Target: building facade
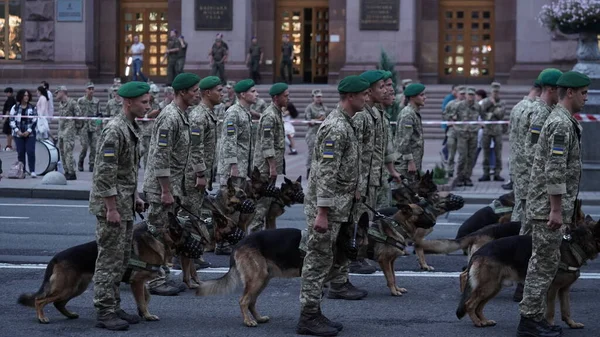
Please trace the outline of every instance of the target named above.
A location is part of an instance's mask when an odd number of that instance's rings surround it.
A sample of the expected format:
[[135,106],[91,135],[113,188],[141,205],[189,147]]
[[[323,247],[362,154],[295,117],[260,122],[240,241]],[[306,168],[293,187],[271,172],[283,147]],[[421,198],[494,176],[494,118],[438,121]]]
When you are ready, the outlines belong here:
[[542,6],[552,0],[0,0],[0,82],[46,79],[60,79],[108,81],[115,77],[128,78],[129,49],[136,34],[145,45],[143,72],[155,82],[163,82],[167,71],[164,56],[170,29],[178,29],[188,43],[185,69],[206,76],[210,71],[208,54],[217,33],[222,33],[229,48],[229,57],[226,67],[227,78],[234,80],[249,77],[245,61],[252,36],[256,36],[264,51],[264,62],[261,66],[262,79],[267,82],[279,80],[282,36],[288,34],[293,44],[293,75],[295,83],[334,83],[341,77],[372,68],[379,62],[383,49],[395,63],[395,68],[401,78],[410,78],[427,83],[488,83],[494,80],[504,83],[527,83],[543,68],[550,66],[566,69],[575,64],[576,37],[550,33],[538,23],[537,16]]

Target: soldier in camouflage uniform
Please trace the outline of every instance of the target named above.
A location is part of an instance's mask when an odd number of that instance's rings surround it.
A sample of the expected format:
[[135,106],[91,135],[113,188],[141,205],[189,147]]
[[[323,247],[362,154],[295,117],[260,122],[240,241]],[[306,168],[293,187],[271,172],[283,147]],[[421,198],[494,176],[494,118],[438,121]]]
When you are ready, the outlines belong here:
[[[503,143],[502,138],[504,125],[500,124],[485,124],[482,139],[482,146],[484,154],[483,167],[483,175],[478,181],[490,181],[490,169],[491,143],[493,139],[494,145],[495,162],[494,177],[495,181],[505,181],[500,175],[502,168],[502,147]],[[505,110],[505,102],[499,98],[499,93],[501,85],[497,82],[491,83],[491,95],[486,98],[480,103],[482,106],[482,120],[495,122],[504,120]]]
[[[296,333],[320,336],[335,336],[343,327],[340,323],[332,322],[322,314],[320,304],[324,284],[331,273],[341,261],[334,261],[334,247],[342,224],[350,220],[354,203],[359,199],[358,186],[360,160],[359,146],[352,119],[356,113],[364,108],[366,90],[369,88],[369,83],[358,76],[349,76],[341,80],[338,86],[341,98],[340,103],[322,124],[317,134],[311,170],[305,202],[304,212],[307,218],[308,230],[307,249],[302,270],[301,292],[300,296],[301,314]],[[357,290],[347,279],[344,284],[330,284],[331,291],[358,299],[366,296],[366,291]]]
[[581,158],[581,125],[572,115],[581,112],[587,98],[588,88],[591,82],[586,75],[576,72],[565,72],[556,83],[559,88],[559,101],[542,127],[535,149],[535,155],[531,175],[531,185],[528,190],[527,203],[527,218],[532,220],[532,253],[527,270],[523,300],[520,304],[521,319],[516,336],[562,336],[561,328],[551,327],[545,319],[546,300],[547,292],[557,271],[560,259],[560,248],[566,225],[573,226],[574,209],[578,194],[582,167]]
[[255,83],[251,80],[247,79],[239,82],[235,85],[234,90],[238,96],[237,103],[229,108],[226,112],[222,128],[220,131],[221,135],[218,158],[218,172],[221,184],[226,184],[227,180],[231,177],[236,186],[242,188],[245,186],[246,179],[251,173],[252,162],[251,153],[253,146],[253,141],[251,129],[251,115],[249,111],[250,105],[256,102],[258,94],[255,88]]
[[101,133],[89,203],[89,211],[97,217],[96,236],[98,252],[93,279],[94,283],[94,303],[97,313],[97,327],[113,330],[126,330],[130,324],[140,323],[139,315],[126,313],[120,306],[120,297],[119,286],[128,264],[132,243],[133,222],[135,218],[134,210],[138,212],[144,212],[144,202],[139,196],[137,192],[140,130],[134,118],[143,116],[149,105],[148,84],[139,82],[129,82],[120,88],[119,93],[126,101],[123,112],[114,118]]
[[[453,125],[448,125],[446,133],[447,139],[446,145],[448,149],[448,158],[447,173],[450,178],[454,176],[455,160],[455,155],[456,157],[458,138],[457,140],[456,132]],[[455,110],[460,102],[464,101],[466,97],[466,86],[459,86],[457,89],[458,97],[447,104],[443,113],[443,120],[448,121],[448,116],[455,115]]]
[[154,84],[150,84],[150,110],[145,114],[144,119],[139,123],[142,131],[142,140],[141,153],[142,155],[141,162],[143,166],[145,170],[147,166],[150,141],[152,136],[154,124],[154,119],[159,115],[161,110],[160,105],[158,101],[158,96],[160,89]]
[[167,59],[167,85],[171,86],[174,79],[178,74],[178,59],[180,50],[182,46],[179,38],[177,30],[171,30],[169,34],[169,38],[167,42],[167,49],[165,55]]
[[[60,119],[58,129],[58,146],[61,159],[65,171],[64,175],[67,180],[76,180],[76,174],[74,166],[73,149],[74,149],[76,133],[77,133],[75,126],[76,121],[74,120]],[[81,111],[79,106],[75,100],[68,97],[67,87],[63,86],[59,86],[55,92],[57,101],[59,102],[58,109],[58,116],[63,117],[77,117],[81,116]]]
[[258,85],[261,78],[260,71],[260,64],[262,64],[263,54],[262,48],[258,45],[257,38],[252,36],[252,43],[249,49],[246,60],[246,64],[250,70],[250,78]]
[[[394,141],[394,135],[391,123],[385,110],[394,104],[395,94],[392,77],[392,73],[386,70],[384,80],[387,91],[387,93],[383,101],[379,106],[378,109],[383,112],[383,124],[388,141],[393,149],[395,148]],[[388,207],[391,205],[391,189],[388,180],[391,176],[388,171],[384,171],[379,190],[378,188],[377,205],[377,209]]]
[[109,100],[115,98],[115,95],[116,91],[113,91],[119,89],[121,85],[121,79],[119,78],[114,78],[113,80],[113,84],[109,90],[108,88],[108,96]]
[[[258,135],[257,134],[258,126],[258,122],[262,115],[265,111],[269,105],[266,103],[267,102],[258,96],[256,102],[250,106],[250,112],[253,121],[252,126],[252,132],[253,142],[256,143]],[[253,148],[251,154],[251,158],[254,158],[254,152],[255,148]]]
[[[174,78],[172,87],[175,91],[175,99],[157,117],[150,142],[147,167],[145,169],[143,189],[147,200],[150,204],[148,221],[152,226],[163,227],[168,223],[168,212],[176,214],[175,207],[176,199],[181,200],[185,195],[185,188],[186,184],[185,173],[187,168],[191,144],[190,124],[187,113],[189,107],[198,103],[199,97],[199,91],[198,84],[200,79],[197,75],[189,73],[183,73]],[[152,294],[163,295],[176,295],[180,290],[165,283],[166,277],[161,274],[158,278],[149,282],[148,287]]]
[[[106,107],[105,112],[103,116],[111,119],[121,112],[123,106],[123,102],[122,98],[118,94],[118,89],[121,87],[113,85],[111,88],[112,96],[107,103]],[[108,124],[109,120],[103,120],[103,128]]]
[[[475,124],[457,124],[453,126],[455,130],[458,141],[457,148],[459,155],[459,159],[457,176],[453,182],[453,186],[473,186],[471,179],[473,165],[477,147],[477,136],[479,125]],[[467,90],[467,99],[459,103],[455,110],[447,116],[449,121],[476,121],[482,112],[481,106],[475,102],[475,88],[469,87]]]
[[308,105],[305,109],[305,120],[308,121],[308,129],[305,136],[308,152],[306,164],[307,174],[307,180],[309,176],[312,156],[317,131],[321,124],[316,122],[323,122],[329,113],[329,109],[322,103],[322,91],[319,89],[313,89],[312,94],[313,102]]
[[[81,124],[76,123],[82,147],[78,162],[78,169],[81,173],[84,170],[83,165],[89,146],[89,171],[92,172],[94,167],[95,160],[97,139],[102,129],[102,121],[90,119],[81,121]],[[77,102],[81,110],[83,117],[102,117],[99,106],[99,99],[94,97],[94,85],[91,81],[86,86],[86,93],[83,97],[79,98]]]
[[425,86],[419,83],[412,83],[404,90],[404,94],[407,98],[409,103],[401,112],[399,117],[396,138],[396,148],[397,150],[395,166],[399,173],[409,180],[411,184],[416,181],[417,173],[421,171],[424,152],[424,144],[422,122],[420,113],[420,109],[424,106],[426,98],[425,92]]
[[168,86],[164,88],[164,98],[159,104],[159,109],[161,110],[163,109],[173,101],[174,97],[174,92],[173,88]]
[[516,184],[518,167],[517,167],[522,160],[522,150],[524,140],[521,138],[530,130],[520,127],[520,119],[523,112],[528,110],[531,105],[539,95],[540,91],[540,86],[538,80],[530,90],[529,95],[524,97],[521,101],[514,106],[510,114],[510,124],[509,141],[511,152],[509,159],[510,176],[510,180],[513,184],[513,188],[515,196],[515,204],[511,218],[511,221],[522,221],[522,225],[525,219],[521,217],[525,214],[521,203],[521,196],[523,193]]
[[210,63],[211,67],[211,76],[218,76],[221,80],[223,84],[226,83],[225,68],[225,64],[228,58],[228,50],[222,43],[221,37],[215,41],[215,45],[209,54]]
[[402,86],[403,90],[402,93],[398,93],[396,96],[396,103],[397,101],[399,105],[399,109],[402,110],[406,105],[406,101],[404,93],[404,91],[408,85],[410,85],[413,81],[410,79],[406,79],[402,80]]
[[[262,177],[268,177],[272,184],[276,183],[278,175],[285,175],[285,137],[284,124],[282,114],[282,109],[288,105],[289,92],[287,84],[283,83],[276,83],[269,89],[269,94],[272,99],[272,103],[261,117],[258,126],[258,132],[256,136],[256,147],[253,160],[253,165],[259,169]],[[264,196],[257,201],[254,216],[248,227],[248,233],[259,231],[265,229],[266,216],[275,198]]]

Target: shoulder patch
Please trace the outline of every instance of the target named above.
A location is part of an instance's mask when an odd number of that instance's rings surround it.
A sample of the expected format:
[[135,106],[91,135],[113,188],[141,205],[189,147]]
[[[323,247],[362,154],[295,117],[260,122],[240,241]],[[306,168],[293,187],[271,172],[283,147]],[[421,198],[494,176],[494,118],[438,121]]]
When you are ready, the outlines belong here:
[[168,145],[168,136],[169,130],[165,129],[160,129],[159,131],[158,146],[161,147],[167,147]]
[[404,127],[407,128],[412,128],[413,126],[413,122],[411,121],[404,121],[403,124]]
[[565,143],[565,135],[559,134],[553,136],[552,155],[560,155],[560,156],[564,155]]
[[335,150],[334,152],[335,145],[335,141],[333,140],[325,140],[323,144],[324,146],[322,158],[325,159],[334,159],[335,157]]
[[104,147],[103,156],[105,162],[115,162],[116,160],[116,153],[114,143],[111,143],[107,142]]
[[234,124],[234,121],[230,120],[229,119],[226,123],[226,128],[228,136],[229,135],[235,135],[236,131]]

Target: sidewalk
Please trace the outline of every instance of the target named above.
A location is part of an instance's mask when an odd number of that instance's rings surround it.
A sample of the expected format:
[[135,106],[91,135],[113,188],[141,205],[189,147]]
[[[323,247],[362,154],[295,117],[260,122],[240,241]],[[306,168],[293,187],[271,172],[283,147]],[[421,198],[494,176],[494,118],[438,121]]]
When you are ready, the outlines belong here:
[[[85,172],[77,172],[77,181],[68,181],[66,186],[42,185],[42,176],[34,179],[29,177],[22,180],[10,179],[6,178],[10,165],[16,161],[17,156],[16,152],[8,152],[0,151],[0,158],[3,162],[4,178],[0,182],[0,197],[12,197],[85,200],[89,199],[89,192],[91,187],[92,173],[88,172],[87,158],[84,166]],[[483,152],[478,159],[478,163],[474,169],[472,179],[475,186],[471,187],[458,187],[451,192],[463,196],[468,203],[488,203],[500,195],[508,192],[501,188],[501,182],[477,182],[478,178],[482,175],[482,168]],[[299,155],[290,155],[286,153],[286,167],[288,179],[295,180],[302,175],[302,183],[305,188],[307,183],[305,166],[307,153],[306,143],[303,138],[296,139],[296,148]],[[436,164],[441,164],[440,154],[441,144],[440,140],[425,140],[425,152],[423,162],[423,170],[432,170]],[[600,191],[596,192],[580,192],[579,198],[583,199],[586,205],[600,205]],[[501,175],[508,180],[509,176],[507,166],[509,151],[509,144],[505,141],[503,149],[504,170]],[[138,186],[141,193],[144,174],[144,170],[140,168]],[[77,140],[73,156],[77,160],[81,147]],[[4,148],[6,141],[3,136],[0,139],[0,143]],[[218,184],[213,186],[213,193],[218,189]],[[280,183],[284,178],[279,178]]]

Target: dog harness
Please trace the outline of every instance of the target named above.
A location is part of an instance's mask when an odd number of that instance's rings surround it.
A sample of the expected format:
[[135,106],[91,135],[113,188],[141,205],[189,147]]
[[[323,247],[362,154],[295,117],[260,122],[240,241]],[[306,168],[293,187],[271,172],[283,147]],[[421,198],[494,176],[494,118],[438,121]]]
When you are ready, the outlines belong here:
[[570,250],[574,257],[577,262],[577,266],[571,266],[561,260],[558,269],[566,272],[578,272],[581,266],[586,264],[587,255],[584,251],[579,244],[571,241],[571,235],[568,234],[563,236],[563,241],[567,242]]
[[[377,225],[369,226],[368,233],[368,237],[370,240],[392,246],[399,249],[404,250],[407,244],[387,235],[381,231]],[[381,221],[393,231],[395,235],[404,238],[408,236],[401,224],[377,211],[365,203],[365,207],[369,209],[374,215],[374,221]],[[372,259],[374,256],[374,246],[370,246],[367,251],[367,257]]]
[[[209,238],[205,238],[188,230],[185,230],[185,237],[183,240],[183,244],[176,246],[176,253],[187,258],[194,259],[198,259],[203,253],[204,246],[203,243],[208,242]],[[194,226],[189,217],[176,216],[180,225],[184,228],[187,226]],[[203,233],[204,231],[199,228],[200,232]]]
[[[154,264],[150,264],[146,262],[142,261],[132,248],[128,262],[127,268],[124,273],[121,282],[130,283],[130,279],[133,271],[136,270],[144,270],[158,273],[162,265]],[[155,226],[149,224],[148,220],[143,220],[147,227],[147,231],[154,237],[158,240],[162,242],[162,239],[156,230]]]
[[489,207],[491,207],[495,214],[504,214],[509,213],[513,211],[513,207],[503,206],[499,199],[496,199],[490,203]]

